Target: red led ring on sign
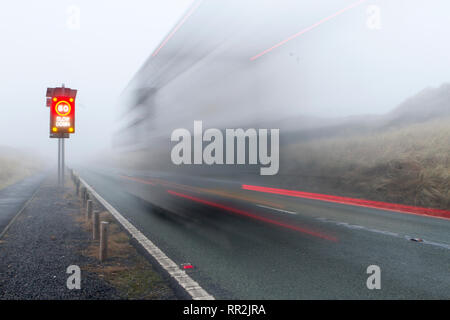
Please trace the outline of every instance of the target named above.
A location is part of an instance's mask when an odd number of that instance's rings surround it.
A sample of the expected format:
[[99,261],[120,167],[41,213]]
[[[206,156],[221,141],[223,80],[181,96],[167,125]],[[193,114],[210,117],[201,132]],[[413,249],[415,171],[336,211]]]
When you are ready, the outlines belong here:
[[[71,110],[71,106],[69,102],[62,100],[64,101],[58,101],[60,102],[56,103],[55,108],[56,113],[61,116],[68,116],[66,115],[70,114]],[[68,111],[65,113],[60,113],[58,110],[58,106],[62,103],[63,103],[68,106]]]

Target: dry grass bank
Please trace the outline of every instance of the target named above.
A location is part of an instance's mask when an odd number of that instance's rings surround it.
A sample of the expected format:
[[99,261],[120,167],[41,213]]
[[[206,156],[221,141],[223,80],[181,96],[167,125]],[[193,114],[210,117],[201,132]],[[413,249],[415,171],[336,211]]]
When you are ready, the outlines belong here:
[[[105,211],[100,213],[100,221],[106,221],[109,223],[108,238],[108,259],[104,262],[84,266],[83,269],[97,274],[99,277],[104,279],[116,288],[124,299],[155,300],[173,300],[177,298],[173,291],[167,283],[153,267],[134,247],[130,242],[130,238],[120,227],[116,221],[109,212]],[[99,253],[99,241],[91,241],[86,249],[81,254],[97,260]],[[86,221],[84,209],[81,213],[75,217],[76,221],[81,225],[83,229],[92,234],[92,224]]]
[[394,127],[386,130],[358,136],[342,137],[319,139],[287,146],[281,151],[282,161],[280,172],[284,184],[293,187],[303,187],[338,194],[363,198],[421,206],[450,209],[450,118],[446,118],[400,127]]

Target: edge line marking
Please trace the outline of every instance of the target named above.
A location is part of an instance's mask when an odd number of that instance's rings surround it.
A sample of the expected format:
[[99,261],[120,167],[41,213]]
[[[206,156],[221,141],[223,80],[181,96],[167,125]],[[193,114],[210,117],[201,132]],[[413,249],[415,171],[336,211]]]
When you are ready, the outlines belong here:
[[258,207],[260,207],[273,210],[281,212],[290,214],[295,215],[297,215],[297,212],[291,211],[275,208],[268,206],[257,204]]
[[115,218],[131,235],[160,265],[192,298],[194,300],[215,300],[215,298],[206,291],[172,260],[151,241],[124,217],[110,204],[102,197],[83,179],[78,175],[81,182],[92,194]]

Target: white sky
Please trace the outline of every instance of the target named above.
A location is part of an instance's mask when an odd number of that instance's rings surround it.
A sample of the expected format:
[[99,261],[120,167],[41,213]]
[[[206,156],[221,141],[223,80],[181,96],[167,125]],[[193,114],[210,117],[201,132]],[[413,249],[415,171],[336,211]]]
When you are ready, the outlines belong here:
[[[76,118],[76,133],[68,140],[67,149],[69,159],[109,148],[117,120],[119,95],[142,64],[181,17],[194,0],[93,0],[87,1],[45,0],[16,0],[2,3],[0,14],[0,144],[24,148],[33,148],[56,159],[57,141],[49,138],[49,110],[45,106],[45,88],[64,85],[78,90]],[[281,82],[283,90],[273,89],[273,105],[293,105],[300,113],[332,116],[367,113],[385,113],[410,96],[428,86],[437,86],[450,80],[450,0],[368,0],[364,4],[273,51],[256,63],[268,62],[266,73],[258,79],[268,87],[276,88]],[[264,22],[256,38],[262,40],[279,27],[287,27],[286,36],[293,34],[339,9],[351,4],[355,0],[320,0],[298,3],[292,0],[293,5],[311,7],[311,12],[303,10],[289,11],[274,1],[273,21]],[[367,27],[367,10],[370,5],[380,6],[381,14],[381,27],[374,30]],[[80,30],[74,30],[68,27],[71,5],[80,9]],[[259,7],[242,0],[242,10],[252,12]],[[252,54],[274,44],[271,40]],[[289,23],[283,19],[288,12],[291,18]],[[275,61],[271,70],[269,61]]]
[[[2,3],[0,11],[0,145],[7,145],[22,148],[33,148],[41,153],[57,154],[57,139],[49,139],[49,110],[45,106],[46,87],[60,86],[63,82],[67,87],[78,89],[76,119],[77,134],[73,135],[66,144],[68,154],[85,153],[109,147],[111,134],[114,130],[118,97],[134,74],[154,49],[170,30],[190,5],[193,0],[138,0],[116,1],[107,0],[75,1],[49,0],[37,1],[16,0]],[[69,28],[71,5],[80,8],[80,30]]]

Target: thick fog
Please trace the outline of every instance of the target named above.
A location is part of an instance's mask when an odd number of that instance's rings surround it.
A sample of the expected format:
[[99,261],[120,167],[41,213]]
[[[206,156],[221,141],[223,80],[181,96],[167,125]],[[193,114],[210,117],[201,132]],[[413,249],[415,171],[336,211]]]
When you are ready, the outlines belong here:
[[154,48],[164,37],[190,4],[191,0],[102,1],[21,0],[4,2],[0,11],[0,36],[1,42],[0,57],[0,145],[15,146],[21,148],[31,148],[43,155],[50,154],[53,161],[57,157],[57,139],[49,139],[49,110],[45,105],[46,88],[59,86],[63,83],[68,87],[79,90],[76,103],[76,133],[66,143],[68,159],[87,156],[91,153],[109,148],[111,144],[111,137],[118,114],[116,110],[119,95],[123,89]]
[[[248,91],[246,96],[271,93],[261,106],[278,106],[276,114],[333,117],[363,114],[382,114],[391,110],[408,97],[427,87],[450,81],[450,41],[449,1],[443,0],[383,0],[361,1],[352,0],[268,1],[227,1],[227,10],[202,12],[210,21],[228,14],[229,22],[236,16],[231,33],[222,32],[227,26],[217,25],[218,41],[209,59],[217,58],[250,62],[262,67],[240,79],[243,90],[236,96],[245,97],[246,83],[257,83],[257,91]],[[117,130],[118,119],[124,111],[118,98],[128,83],[154,50],[158,48],[159,72],[189,59],[199,59],[197,48],[202,46],[201,39],[211,40],[215,30],[187,22],[176,30],[178,34],[168,39],[164,46],[157,48],[193,3],[196,7],[198,1],[181,0],[157,1],[55,1],[14,1],[3,5],[0,14],[0,37],[2,42],[0,65],[0,145],[33,148],[44,154],[56,155],[56,141],[48,138],[48,110],[45,106],[45,89],[63,84],[80,91],[77,98],[76,133],[67,143],[68,159],[82,158],[111,147],[111,134]],[[192,49],[168,61],[161,58],[170,55],[171,48],[177,50],[176,42],[181,33]],[[191,84],[209,82],[207,68],[203,68],[203,78],[191,78]],[[212,109],[205,117],[217,117]],[[212,66],[220,68],[220,61],[214,60]],[[188,77],[194,70],[188,70],[183,76]],[[201,89],[194,93],[200,97]],[[189,19],[196,19],[195,13]]]

